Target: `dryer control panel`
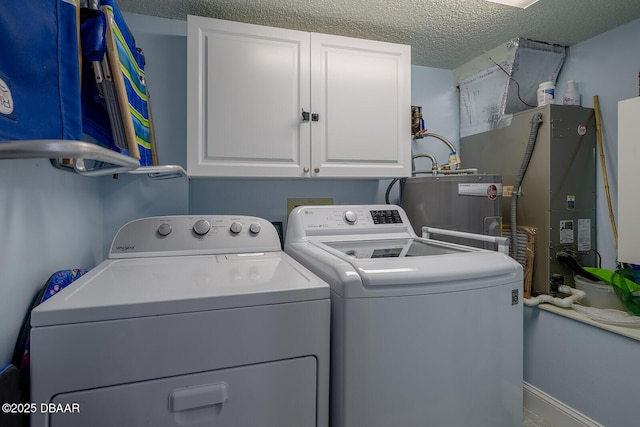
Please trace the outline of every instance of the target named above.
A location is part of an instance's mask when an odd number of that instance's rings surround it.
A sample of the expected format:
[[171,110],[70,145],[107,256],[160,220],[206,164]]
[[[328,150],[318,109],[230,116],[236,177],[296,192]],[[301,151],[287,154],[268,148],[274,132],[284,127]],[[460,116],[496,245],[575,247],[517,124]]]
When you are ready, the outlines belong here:
[[350,234],[356,235],[386,233],[405,233],[410,237],[414,235],[405,212],[397,205],[364,205],[322,206],[301,206],[294,209],[290,215],[287,230],[287,241],[291,238],[297,239],[303,236],[325,236],[335,234],[339,235]]
[[111,246],[109,258],[126,258],[131,257],[212,254],[221,254],[269,251],[281,251],[280,238],[273,224],[263,218],[235,215],[204,215],[202,216],[169,216],[144,218],[132,221],[123,226],[116,235]]

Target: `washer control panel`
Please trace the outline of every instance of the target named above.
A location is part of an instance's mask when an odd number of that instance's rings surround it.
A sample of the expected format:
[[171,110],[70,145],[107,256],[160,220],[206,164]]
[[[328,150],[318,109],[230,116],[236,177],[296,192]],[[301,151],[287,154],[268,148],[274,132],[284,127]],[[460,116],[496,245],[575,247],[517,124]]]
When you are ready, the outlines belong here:
[[144,218],[132,221],[123,226],[116,235],[111,246],[109,258],[119,258],[153,256],[167,256],[176,255],[238,253],[281,250],[280,238],[273,224],[263,218],[235,215],[212,215],[208,216],[173,216]]
[[374,224],[402,224],[403,222],[400,212],[396,209],[389,209],[385,210],[374,210],[370,211]]
[[341,206],[302,206],[295,209],[290,213],[287,233],[291,232],[293,236],[307,235],[354,234],[387,233],[396,233],[408,231],[411,227],[405,212],[397,205],[359,205]]
[[347,210],[343,213],[343,217],[344,221],[348,224],[355,224],[357,221],[358,217],[356,213],[351,210]]

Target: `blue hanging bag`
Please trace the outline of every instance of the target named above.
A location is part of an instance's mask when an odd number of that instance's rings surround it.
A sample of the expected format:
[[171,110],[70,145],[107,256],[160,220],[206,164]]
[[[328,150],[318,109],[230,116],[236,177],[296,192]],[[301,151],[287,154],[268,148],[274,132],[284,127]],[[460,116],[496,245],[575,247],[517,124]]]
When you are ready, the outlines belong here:
[[81,140],[82,128],[76,6],[74,0],[2,0],[0,7],[0,141],[40,139],[60,139]]
[[142,51],[137,46],[115,0],[89,0],[91,7],[79,9],[75,3],[81,0],[2,0],[0,4],[0,128],[0,141],[50,139],[83,140],[85,135],[100,145],[139,160],[142,167],[155,164],[151,147],[153,140],[144,72],[145,60]]

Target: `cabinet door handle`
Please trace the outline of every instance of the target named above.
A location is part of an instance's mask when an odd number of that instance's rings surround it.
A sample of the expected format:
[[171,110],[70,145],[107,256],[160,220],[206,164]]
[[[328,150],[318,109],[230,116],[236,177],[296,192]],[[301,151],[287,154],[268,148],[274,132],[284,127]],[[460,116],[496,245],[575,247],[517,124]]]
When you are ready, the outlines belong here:
[[311,170],[307,167],[306,166],[303,170],[303,171],[305,174],[309,173],[309,170]]
[[302,121],[304,122],[308,122],[310,118],[310,114],[309,112],[305,112],[303,108],[302,111]]
[[316,122],[319,121],[319,114],[315,113],[314,112],[311,116],[311,120]]

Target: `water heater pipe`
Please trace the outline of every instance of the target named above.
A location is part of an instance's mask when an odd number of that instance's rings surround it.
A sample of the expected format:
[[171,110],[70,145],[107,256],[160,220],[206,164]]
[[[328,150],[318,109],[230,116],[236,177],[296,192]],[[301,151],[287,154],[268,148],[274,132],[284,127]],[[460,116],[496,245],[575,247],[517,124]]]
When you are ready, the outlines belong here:
[[450,159],[453,155],[455,158],[455,162],[457,170],[461,167],[461,162],[460,158],[457,153],[457,151],[453,144],[446,138],[438,134],[433,133],[429,132],[422,132],[418,134],[418,138],[422,138],[431,137],[438,139],[447,145],[450,151]]
[[[438,169],[437,162],[435,156],[429,153],[419,153],[412,156],[412,176],[414,176],[418,173],[430,173],[434,175],[436,174]],[[420,158],[422,157],[429,158],[432,162],[432,170],[428,172],[419,171],[421,172],[415,172],[415,163],[413,162],[416,158]],[[394,178],[390,183],[387,188],[385,195],[385,203],[390,204],[389,196],[391,190],[395,183],[400,179]]]
[[[432,163],[432,167],[431,171],[437,171],[438,167],[437,162],[435,156],[429,153],[417,153],[419,154],[412,155],[412,161],[418,158],[428,158],[430,159]],[[415,167],[412,167],[412,175],[414,175],[419,172],[415,172]],[[412,166],[414,166],[413,163]]]
[[442,136],[434,133],[428,132],[424,132],[419,134],[419,137],[424,138],[428,137],[432,137],[440,140],[446,144],[450,149],[451,152],[456,152],[456,150],[452,143],[449,140]]

